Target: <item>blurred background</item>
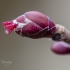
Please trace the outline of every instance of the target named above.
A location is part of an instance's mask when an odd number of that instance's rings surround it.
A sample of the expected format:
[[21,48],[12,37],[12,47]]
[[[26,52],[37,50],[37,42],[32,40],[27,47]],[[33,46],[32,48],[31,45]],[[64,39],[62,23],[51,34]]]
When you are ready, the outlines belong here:
[[[18,35],[14,32],[12,34],[8,35],[5,34],[3,28],[1,24],[0,25],[0,70],[69,70],[70,68],[70,55],[57,55],[53,53],[52,54],[51,48],[50,50],[52,43],[53,45],[53,41],[46,38],[42,39],[36,39],[38,40],[28,38],[24,38]],[[64,25],[66,28],[70,30],[70,0],[0,0],[0,23],[2,23],[4,21],[10,20],[14,19],[20,15],[21,15],[26,12],[29,11],[33,10],[34,11],[38,11],[43,13],[51,18],[55,23]]]

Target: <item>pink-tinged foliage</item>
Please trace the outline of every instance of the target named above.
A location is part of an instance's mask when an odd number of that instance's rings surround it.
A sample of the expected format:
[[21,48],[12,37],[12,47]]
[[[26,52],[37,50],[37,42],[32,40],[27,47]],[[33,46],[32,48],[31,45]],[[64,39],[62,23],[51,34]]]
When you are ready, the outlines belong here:
[[[23,14],[23,15],[15,19],[19,22],[22,22],[23,19],[23,22],[27,24],[26,26],[22,28],[22,36],[30,37],[31,38],[36,38],[34,39],[38,38],[49,37],[53,36],[52,35],[56,30],[56,28],[54,22],[47,16],[39,12],[35,11],[30,11]],[[29,21],[28,25],[25,21],[27,19],[31,21],[30,23]],[[19,31],[20,30],[16,31],[19,35]]]
[[[28,12],[27,12],[13,20],[12,19],[13,23],[10,21],[8,21],[10,22],[8,23],[6,22],[4,22],[2,23],[4,28],[7,29],[9,35],[9,33],[11,33],[15,28],[15,32],[20,35],[23,36],[36,39],[38,38],[51,37],[53,37],[51,36],[55,33],[56,29],[54,22],[47,16],[39,12],[35,11],[30,11]],[[6,26],[6,23],[8,24]],[[10,25],[9,23],[10,23],[12,23]],[[24,26],[21,25],[22,23],[23,25]],[[20,28],[20,26],[21,26],[21,27]],[[11,30],[11,28],[12,28],[12,29]]]

